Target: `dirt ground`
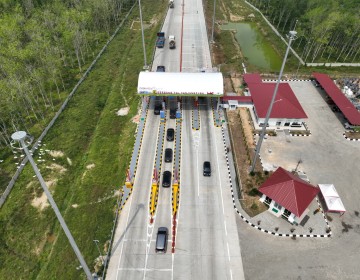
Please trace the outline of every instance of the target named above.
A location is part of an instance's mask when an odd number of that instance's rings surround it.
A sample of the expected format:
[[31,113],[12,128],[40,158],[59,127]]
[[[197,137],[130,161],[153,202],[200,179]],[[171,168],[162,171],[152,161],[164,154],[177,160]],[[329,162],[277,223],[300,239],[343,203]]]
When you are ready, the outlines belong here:
[[[250,121],[249,120],[249,114],[246,108],[238,108],[240,109],[229,111],[227,112],[228,122],[232,144],[232,151],[235,162],[237,174],[241,181],[242,190],[240,190],[241,194],[241,203],[244,210],[251,216],[257,215],[267,209],[265,205],[259,201],[259,196],[253,189],[257,190],[261,183],[265,180],[266,176],[262,177],[262,172],[256,172],[256,175],[252,176],[249,174],[249,170],[255,149],[253,137],[253,129]],[[258,160],[256,170],[261,170],[261,166]]]
[[[232,145],[232,151],[234,158],[236,171],[241,181],[242,188],[239,192],[240,196],[240,201],[244,210],[251,216],[254,216],[266,210],[267,209],[265,205],[259,201],[259,196],[254,191],[250,192],[253,189],[257,190],[258,188],[268,175],[264,175],[260,162],[258,159],[255,169],[255,175],[251,176],[249,173],[250,163],[254,156],[255,146],[253,135],[254,132],[250,115],[247,108],[238,108],[237,110],[229,111],[227,112],[228,124]],[[228,76],[224,77],[224,84],[225,92],[229,93],[230,92],[235,93],[238,95],[243,95],[243,84],[242,73],[233,72]],[[217,42],[212,45],[212,51],[211,51],[213,63],[214,65],[225,64],[225,58],[222,46]],[[234,40],[234,47],[237,51],[240,58],[242,54],[238,45]],[[211,24],[211,21],[207,20],[207,25]]]
[[[247,108],[240,108],[231,111],[227,111],[228,124],[232,145],[232,151],[234,158],[236,171],[241,181],[242,189],[240,190],[241,194],[241,203],[244,210],[251,216],[257,215],[267,209],[265,205],[259,201],[259,197],[252,189],[257,189],[265,178],[261,176],[262,172],[258,172],[254,177],[249,174],[249,168],[254,154],[255,146],[253,135],[253,129],[251,117]],[[225,78],[225,92],[235,92],[239,95],[242,95],[241,85],[242,81],[239,75],[233,75],[229,78]],[[256,170],[262,171],[260,162],[258,161],[256,166]]]

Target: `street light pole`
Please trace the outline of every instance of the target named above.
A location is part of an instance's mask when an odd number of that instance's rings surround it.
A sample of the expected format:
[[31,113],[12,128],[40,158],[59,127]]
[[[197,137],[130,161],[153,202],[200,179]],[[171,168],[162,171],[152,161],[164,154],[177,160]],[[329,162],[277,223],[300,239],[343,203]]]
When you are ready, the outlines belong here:
[[102,264],[104,264],[104,260],[102,256],[101,252],[98,246],[99,240],[93,240],[96,246],[99,253],[100,257],[102,261]]
[[214,26],[215,18],[216,4],[216,0],[214,0],[214,4],[213,15],[212,30],[211,41],[211,43],[214,43]]
[[263,127],[255,150],[255,154],[253,160],[250,172],[254,172],[256,161],[260,152],[261,147],[268,123],[272,109],[277,93],[280,82],[282,76],[286,61],[290,48],[291,42],[296,39],[296,36],[297,32],[295,31],[290,31],[288,36],[289,40],[286,52],[284,57],[279,75],[276,84],[272,98],[268,109]]
[[76,243],[63,218],[49,190],[46,185],[46,184],[35,163],[29,151],[25,142],[25,139],[28,137],[26,132],[22,131],[17,131],[11,135],[13,140],[20,143],[23,150],[24,150],[27,157],[29,161],[32,166],[35,173],[55,213],[73,249],[86,275],[88,280],[94,280],[89,269],[79,249],[76,244]]
[[148,65],[147,67],[146,51],[145,47],[144,32],[143,28],[142,13],[141,4],[141,0],[138,0],[139,4],[140,18],[141,25],[142,39],[143,48],[144,58],[144,69],[147,69]]

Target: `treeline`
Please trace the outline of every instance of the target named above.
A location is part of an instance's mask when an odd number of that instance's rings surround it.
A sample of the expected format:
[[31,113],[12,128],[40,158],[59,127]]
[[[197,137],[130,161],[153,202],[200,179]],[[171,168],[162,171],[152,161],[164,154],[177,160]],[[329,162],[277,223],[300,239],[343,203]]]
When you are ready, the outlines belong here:
[[0,0],[0,148],[8,147],[11,140],[10,135],[17,130],[25,130],[29,131],[36,126],[39,130],[46,125],[43,120],[55,111],[60,103],[70,91],[66,86],[74,84],[74,82],[84,70],[84,66],[93,60],[110,34],[121,21],[123,16],[131,7],[135,0],[57,0],[50,1],[41,0]]
[[248,2],[257,7],[278,30],[285,35],[296,26],[296,30],[298,33],[298,39],[292,44],[298,53],[305,62],[342,62],[355,63],[360,61],[360,25],[359,0],[248,0]]

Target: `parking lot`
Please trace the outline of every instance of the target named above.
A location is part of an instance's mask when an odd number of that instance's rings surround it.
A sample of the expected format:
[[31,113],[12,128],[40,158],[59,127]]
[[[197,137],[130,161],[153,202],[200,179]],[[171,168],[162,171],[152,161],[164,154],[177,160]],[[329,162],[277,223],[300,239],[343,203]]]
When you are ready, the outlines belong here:
[[[249,279],[269,279],[269,277],[275,277],[283,279],[357,279],[360,272],[358,261],[360,254],[360,245],[358,241],[360,237],[360,202],[359,172],[360,154],[360,142],[348,141],[343,136],[344,128],[341,122],[341,114],[333,112],[323,96],[327,95],[318,88],[314,87],[311,82],[294,81],[289,83],[308,116],[307,124],[311,132],[311,136],[285,136],[285,132],[279,132],[277,137],[268,137],[263,143],[261,153],[262,164],[269,169],[281,166],[288,170],[294,170],[301,159],[298,169],[306,173],[313,186],[322,183],[334,183],[347,211],[343,216],[336,214],[328,214],[331,220],[330,224],[333,234],[331,238],[303,239],[278,238],[258,232],[251,228],[242,226],[240,221],[240,237],[244,248],[243,253],[248,255],[244,259],[245,276]],[[267,266],[269,271],[265,273],[257,268]],[[308,223],[315,220],[313,213],[309,212],[310,219]],[[277,260],[269,267],[269,260]]]

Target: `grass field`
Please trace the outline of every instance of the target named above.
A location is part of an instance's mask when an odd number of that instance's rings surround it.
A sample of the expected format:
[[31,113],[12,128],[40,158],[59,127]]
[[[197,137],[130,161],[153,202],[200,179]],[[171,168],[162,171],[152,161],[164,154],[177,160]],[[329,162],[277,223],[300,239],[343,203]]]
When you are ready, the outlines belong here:
[[[134,9],[133,17],[121,30],[85,81],[80,87],[66,109],[45,138],[43,149],[58,151],[57,155],[44,154],[41,158],[46,162],[39,162],[38,166],[54,197],[62,214],[91,270],[94,271],[94,260],[99,255],[93,241],[97,238],[101,251],[109,239],[113,223],[116,198],[114,194],[124,183],[125,172],[128,166],[134,141],[134,134],[136,126],[131,119],[138,113],[139,98],[136,93],[138,74],[144,64],[140,30],[130,30],[131,21],[137,18],[138,10]],[[0,279],[59,279],[84,279],[83,270],[77,270],[79,263],[55,217],[51,208],[31,205],[42,198],[42,190],[29,165],[23,171],[10,196],[0,212]],[[154,14],[160,14],[159,18],[155,17],[155,23],[145,31],[148,59],[151,60],[156,33],[160,27],[163,16],[166,10],[166,2],[161,5],[153,0],[143,1],[144,17],[146,21],[154,20]],[[129,107],[129,113],[125,116],[119,116],[115,113],[123,107]],[[40,157],[39,152],[33,156],[39,161]]]

